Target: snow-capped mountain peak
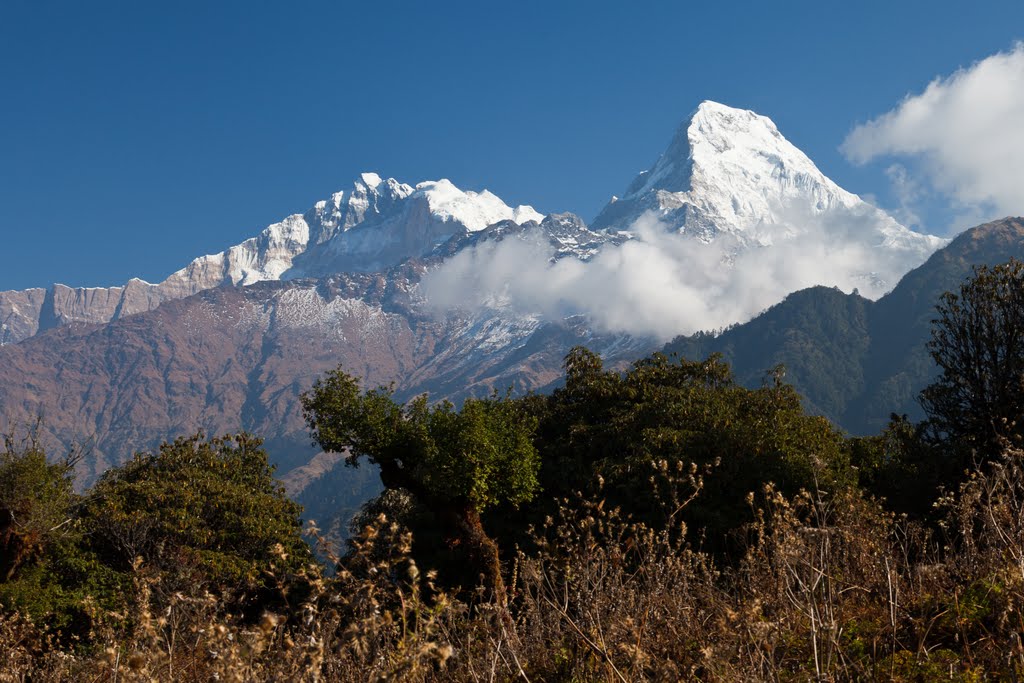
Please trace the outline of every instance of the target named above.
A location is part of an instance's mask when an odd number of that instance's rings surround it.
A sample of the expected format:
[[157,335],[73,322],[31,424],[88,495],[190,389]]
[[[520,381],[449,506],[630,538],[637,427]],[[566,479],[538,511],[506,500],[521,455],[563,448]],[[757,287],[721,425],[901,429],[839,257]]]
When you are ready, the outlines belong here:
[[417,185],[415,195],[421,196],[427,201],[431,213],[444,221],[454,221],[463,225],[468,231],[475,232],[503,220],[512,220],[520,224],[529,221],[542,221],[544,216],[529,206],[509,207],[498,197],[486,189],[480,192],[462,191],[445,178],[437,181],[422,182]]
[[[371,171],[358,175],[348,187],[319,202],[304,213],[291,215],[225,251],[198,258],[157,285],[134,280],[121,287],[94,289],[59,287],[28,292],[0,293],[0,342],[21,340],[47,327],[74,321],[103,322],[225,284],[237,285],[348,273],[383,272],[409,258],[435,255],[514,233],[535,233],[549,244],[553,261],[570,257],[621,273],[622,258],[641,254],[662,263],[678,261],[669,274],[715,271],[716,276],[686,289],[701,292],[695,299],[722,289],[718,272],[765,269],[768,263],[787,276],[800,271],[801,277],[774,280],[782,295],[802,286],[828,283],[876,297],[890,289],[903,274],[920,263],[945,240],[908,231],[884,213],[836,185],[765,116],[705,100],[682,125],[651,169],[640,174],[621,197],[608,204],[589,229],[580,221],[548,220],[528,205],[512,207],[487,190],[465,192],[446,178],[410,185]],[[629,287],[653,271],[648,263],[627,278]],[[794,265],[794,254],[825,271],[813,268],[806,273]],[[700,252],[713,241],[717,248]],[[673,239],[662,239],[661,228]]]
[[843,189],[822,173],[808,156],[788,141],[767,116],[705,100],[678,129],[669,146],[650,169],[639,174],[621,197],[609,202],[591,226],[602,231],[629,230],[642,216],[654,216],[669,230],[708,243],[726,240],[732,253],[787,243],[798,248],[803,244],[842,249],[875,250],[877,269],[863,273],[863,291],[875,297],[892,287],[903,273],[920,264],[933,251],[945,244],[946,240],[909,231],[880,210]]
[[376,173],[372,172],[365,172],[360,175],[360,179],[364,185],[370,188],[376,188],[383,182],[382,178]]
[[0,292],[0,343],[18,342],[49,326],[75,321],[102,322],[157,307],[163,300],[178,299],[225,284],[247,285],[263,281],[325,276],[341,272],[364,272],[387,269],[410,257],[424,256],[453,236],[476,232],[496,222],[510,220],[519,224],[544,218],[530,206],[510,207],[490,191],[463,191],[446,179],[410,185],[374,172],[360,173],[348,189],[336,192],[304,213],[289,216],[264,228],[259,234],[219,253],[201,256],[156,285],[135,279],[120,287],[86,289],[58,286],[26,292]]
[[200,258],[171,276],[168,281],[195,283],[197,291],[227,282],[238,285],[248,285],[258,281],[320,276],[345,271],[366,271],[389,267],[407,258],[426,254],[441,241],[459,233],[477,231],[500,220],[539,221],[544,217],[529,206],[510,207],[490,191],[463,191],[446,179],[422,182],[414,186],[367,171],[354,180],[350,189],[334,193],[329,200],[318,201],[306,214],[295,214],[267,227],[257,236],[218,254]]
[[686,217],[675,216],[677,227],[707,241],[720,232],[744,233],[761,224],[782,223],[779,214],[795,201],[816,213],[840,206],[851,208],[861,203],[859,198],[841,188],[823,174],[808,157],[785,138],[771,120],[752,111],[733,108],[716,102],[704,101],[678,130],[667,149],[651,169],[638,175],[621,199],[609,204],[593,223],[595,227],[624,229],[644,211],[655,210],[667,216],[685,208]]

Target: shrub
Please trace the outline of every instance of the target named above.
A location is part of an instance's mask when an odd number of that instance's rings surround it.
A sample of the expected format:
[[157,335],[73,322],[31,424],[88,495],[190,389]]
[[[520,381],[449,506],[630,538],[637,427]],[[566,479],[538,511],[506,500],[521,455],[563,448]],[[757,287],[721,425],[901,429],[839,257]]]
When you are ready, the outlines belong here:
[[816,486],[835,490],[857,483],[849,462],[849,451],[843,437],[825,418],[805,415],[798,394],[776,374],[757,390],[741,387],[719,355],[700,361],[671,359],[659,353],[637,362],[625,374],[603,369],[599,356],[579,347],[566,358],[566,385],[547,398],[539,397],[528,401],[540,418],[538,448],[542,457],[541,484],[548,496],[565,497],[591,486],[596,474],[603,478],[609,501],[659,529],[666,521],[657,506],[648,505],[658,477],[652,478],[650,464],[662,460],[710,470],[701,497],[685,512],[691,531],[705,536],[708,547],[721,551],[733,545],[726,538],[749,520],[749,508],[742,503],[747,493],[760,491],[764,482],[774,482],[787,493]]
[[161,576],[161,589],[169,594],[196,581],[216,592],[241,598],[269,587],[265,574],[272,571],[285,575],[303,568],[312,558],[308,547],[301,538],[301,507],[287,498],[281,485],[273,479],[273,469],[259,439],[243,433],[208,439],[202,433],[163,444],[155,454],[141,453],[121,467],[108,471],[91,491],[82,517],[92,545],[106,564],[125,573],[141,568]]
[[73,464],[71,460],[52,463],[47,460],[46,453],[33,436],[30,435],[19,444],[12,435],[5,438],[0,456],[0,582],[10,581],[23,565],[40,556],[51,541],[68,532],[76,499],[72,489],[73,477]]

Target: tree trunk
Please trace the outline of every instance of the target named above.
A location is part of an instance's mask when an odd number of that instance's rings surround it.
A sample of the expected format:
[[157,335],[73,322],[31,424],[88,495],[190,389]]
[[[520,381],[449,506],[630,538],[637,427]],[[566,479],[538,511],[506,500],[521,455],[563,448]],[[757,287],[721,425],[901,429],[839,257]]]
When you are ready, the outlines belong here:
[[504,606],[508,603],[502,574],[498,547],[495,541],[488,536],[483,527],[479,511],[469,503],[450,508],[447,515],[452,533],[451,540],[453,546],[460,547],[473,568],[478,571],[484,588],[490,593],[490,598],[499,605]]
[[33,544],[27,541],[23,535],[18,532],[15,526],[15,516],[9,509],[0,509],[0,583],[11,580],[19,566],[24,562],[31,553]]
[[382,482],[386,488],[404,488],[442,520],[451,548],[457,552],[462,551],[471,568],[478,573],[471,580],[482,579],[482,583],[493,601],[503,607],[507,605],[507,596],[502,576],[498,545],[485,533],[479,511],[470,502],[463,500],[438,499],[393,461],[379,461]]

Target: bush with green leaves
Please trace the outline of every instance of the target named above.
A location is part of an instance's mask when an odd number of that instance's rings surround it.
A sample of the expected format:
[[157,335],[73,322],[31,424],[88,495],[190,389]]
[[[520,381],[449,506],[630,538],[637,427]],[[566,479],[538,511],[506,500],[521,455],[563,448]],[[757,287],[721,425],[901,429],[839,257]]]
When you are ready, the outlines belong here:
[[599,356],[579,346],[566,357],[566,385],[549,396],[526,399],[541,420],[537,441],[543,464],[540,481],[547,497],[571,497],[575,490],[586,490],[600,476],[611,502],[659,527],[672,512],[657,504],[650,464],[662,460],[708,471],[701,497],[685,511],[691,531],[705,533],[710,547],[723,548],[725,537],[751,519],[746,493],[760,491],[765,482],[775,482],[783,491],[794,492],[803,487],[844,488],[856,482],[844,436],[824,418],[805,414],[798,393],[776,373],[758,389],[747,389],[736,382],[728,365],[716,354],[702,361],[675,360],[658,353],[639,361],[624,373],[605,369]]
[[940,299],[928,349],[940,372],[939,377],[920,394],[921,401],[936,436],[966,453],[972,451],[985,458],[994,457],[1001,453],[1006,441],[1019,445],[1024,439],[1024,263],[1013,259],[1000,265],[976,267],[971,278],[964,282],[957,293],[947,292]]
[[69,461],[51,463],[39,443],[31,435],[18,444],[13,436],[6,436],[0,456],[0,581],[10,581],[22,565],[40,555],[50,541],[69,526],[75,498],[73,491],[73,464]]
[[73,492],[73,455],[51,463],[37,439],[31,434],[21,439],[6,436],[0,456],[0,604],[6,609],[19,611],[50,631],[72,638],[82,638],[95,626],[100,613],[120,607],[128,583],[125,577],[103,565],[87,545],[78,514],[82,499]]
[[238,596],[265,588],[265,573],[272,569],[283,575],[299,570],[312,560],[309,549],[301,537],[301,507],[287,498],[282,486],[276,481],[260,439],[243,433],[208,439],[201,433],[161,445],[157,453],[140,453],[124,465],[107,472],[91,490],[82,518],[91,542],[105,562],[123,572],[141,568],[159,575],[170,591],[177,584],[202,583],[215,591]]

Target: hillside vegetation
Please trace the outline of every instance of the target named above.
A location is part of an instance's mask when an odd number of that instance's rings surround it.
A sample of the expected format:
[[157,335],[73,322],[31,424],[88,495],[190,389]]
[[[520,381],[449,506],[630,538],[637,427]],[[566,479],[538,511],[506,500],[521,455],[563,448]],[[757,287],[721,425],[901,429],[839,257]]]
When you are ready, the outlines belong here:
[[803,396],[807,411],[825,416],[844,429],[856,435],[876,434],[885,427],[890,413],[906,414],[915,421],[925,417],[917,400],[919,392],[936,378],[936,368],[925,347],[941,293],[958,287],[974,266],[999,264],[1010,258],[1024,259],[1024,218],[1007,218],[967,230],[917,268],[908,272],[893,290],[875,302],[834,288],[816,287],[796,292],[751,321],[717,333],[675,338],[663,351],[694,359],[720,352],[745,386],[759,386],[767,370],[779,364],[786,366],[786,379]]
[[[757,387],[740,383],[722,357],[651,355],[622,373],[604,368],[601,357],[579,346],[566,356],[564,386],[547,395],[495,395],[454,404],[396,400],[391,387],[367,388],[340,368],[314,384],[301,400],[312,439],[327,450],[347,452],[350,466],[377,465],[385,491],[357,514],[345,552],[319,562],[302,539],[301,510],[283,494],[259,439],[248,435],[182,437],[109,471],[82,495],[72,488],[73,458],[49,459],[29,433],[5,440],[0,470],[0,680],[619,681],[1017,681],[1024,675],[1024,403],[1024,342],[1024,265],[1013,262],[976,271],[960,289],[943,297],[924,352],[938,364],[920,423],[896,416],[874,436],[850,437],[823,417],[807,413],[783,366],[772,368]],[[858,300],[836,298],[855,315]]]

